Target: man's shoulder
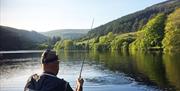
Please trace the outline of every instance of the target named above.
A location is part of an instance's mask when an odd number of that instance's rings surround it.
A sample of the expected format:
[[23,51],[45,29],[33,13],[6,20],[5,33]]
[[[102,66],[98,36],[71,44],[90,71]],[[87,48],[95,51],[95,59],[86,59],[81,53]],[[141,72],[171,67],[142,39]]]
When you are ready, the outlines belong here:
[[32,74],[34,75],[31,75],[28,79],[24,89],[26,90],[24,91],[30,91],[26,89],[36,88],[35,87],[36,84],[40,78],[40,76],[36,74]]

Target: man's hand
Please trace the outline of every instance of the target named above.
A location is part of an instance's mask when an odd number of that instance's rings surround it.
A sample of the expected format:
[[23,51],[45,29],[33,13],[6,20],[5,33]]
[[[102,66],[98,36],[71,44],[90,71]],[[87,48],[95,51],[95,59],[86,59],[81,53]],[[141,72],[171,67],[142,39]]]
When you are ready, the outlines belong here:
[[80,79],[77,79],[76,84],[77,84],[76,91],[83,91],[83,87],[82,89],[84,81],[82,78],[78,78]]

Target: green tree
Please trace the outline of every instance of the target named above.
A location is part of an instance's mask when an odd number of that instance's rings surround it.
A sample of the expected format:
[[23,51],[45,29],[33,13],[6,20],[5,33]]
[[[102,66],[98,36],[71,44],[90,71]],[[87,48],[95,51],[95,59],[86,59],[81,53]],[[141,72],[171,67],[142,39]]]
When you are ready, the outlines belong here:
[[132,43],[131,48],[134,49],[148,49],[154,47],[160,47],[162,46],[161,43],[162,40],[164,35],[164,29],[165,15],[163,14],[158,14],[157,16],[148,21],[148,22],[138,34],[137,32],[137,39]]
[[109,32],[107,36],[109,41],[112,41],[114,38],[114,36],[112,32]]
[[64,48],[65,50],[69,49],[73,49],[73,41],[71,40],[64,40],[63,45],[64,43]]
[[102,43],[106,43],[108,39],[107,36],[101,36],[99,39],[99,43],[104,44]]
[[178,9],[173,12],[173,13],[168,16],[167,22],[165,28],[165,34],[164,38],[162,42],[164,49],[165,52],[170,51],[168,52],[175,51],[179,52],[180,50],[180,8],[178,8]]

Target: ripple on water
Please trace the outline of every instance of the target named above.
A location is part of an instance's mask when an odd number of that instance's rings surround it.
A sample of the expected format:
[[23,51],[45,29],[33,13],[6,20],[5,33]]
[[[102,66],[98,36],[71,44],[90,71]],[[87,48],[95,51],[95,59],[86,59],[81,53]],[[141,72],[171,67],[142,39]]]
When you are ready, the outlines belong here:
[[106,84],[111,85],[109,84],[114,85],[112,84],[117,85],[129,84],[133,83],[133,79],[128,77],[126,77],[122,75],[116,75],[112,74],[110,75],[102,76],[90,78],[85,78],[86,81],[89,82],[98,84],[103,85],[108,85]]

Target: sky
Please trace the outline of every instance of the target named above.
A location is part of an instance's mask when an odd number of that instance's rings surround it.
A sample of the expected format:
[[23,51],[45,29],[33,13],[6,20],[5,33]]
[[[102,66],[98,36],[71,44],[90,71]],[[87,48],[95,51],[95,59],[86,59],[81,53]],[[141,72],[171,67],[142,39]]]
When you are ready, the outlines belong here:
[[0,25],[8,26],[20,29],[33,30],[38,32],[42,32],[59,29],[89,29],[91,26],[91,24],[94,17],[94,23],[93,28],[109,22],[123,16],[143,9],[154,4],[165,1],[166,0],[0,0]]

